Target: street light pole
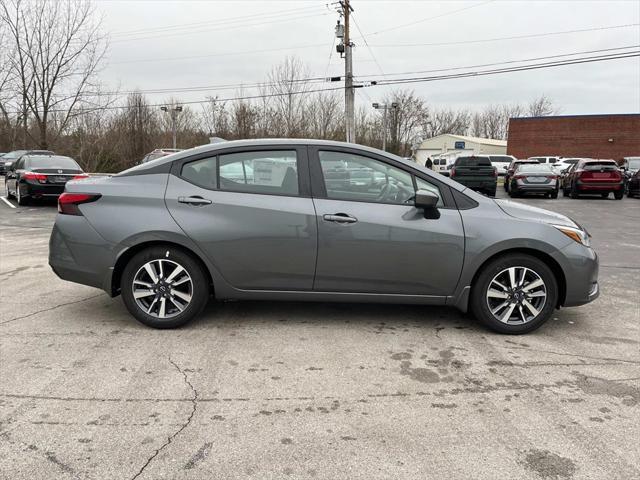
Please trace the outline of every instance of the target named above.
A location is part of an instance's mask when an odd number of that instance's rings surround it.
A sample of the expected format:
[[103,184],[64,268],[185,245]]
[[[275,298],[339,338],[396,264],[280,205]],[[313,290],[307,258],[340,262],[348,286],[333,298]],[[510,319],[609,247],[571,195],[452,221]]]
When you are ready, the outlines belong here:
[[173,149],[176,149],[177,141],[177,129],[176,127],[177,113],[182,111],[182,106],[176,105],[178,106],[161,106],[160,109],[165,112],[170,112],[171,117],[172,139]]
[[372,104],[373,108],[379,110],[383,110],[383,131],[382,150],[386,152],[386,142],[388,126],[387,119],[387,110],[394,109],[398,108],[398,103],[394,102],[389,105],[385,104],[381,104],[376,102]]

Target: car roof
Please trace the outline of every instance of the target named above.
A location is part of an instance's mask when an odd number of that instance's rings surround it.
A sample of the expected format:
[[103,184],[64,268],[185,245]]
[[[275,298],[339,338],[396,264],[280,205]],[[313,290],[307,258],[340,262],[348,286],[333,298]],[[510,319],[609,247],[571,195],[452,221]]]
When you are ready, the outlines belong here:
[[140,170],[148,168],[153,168],[168,163],[198,154],[218,151],[236,147],[281,146],[291,146],[291,147],[308,145],[313,146],[358,148],[356,149],[375,154],[383,154],[403,163],[408,165],[417,166],[415,162],[406,160],[396,155],[373,148],[358,144],[328,140],[306,139],[302,138],[296,139],[268,138],[267,139],[236,140],[204,145],[180,151],[152,161],[132,167],[133,169]]

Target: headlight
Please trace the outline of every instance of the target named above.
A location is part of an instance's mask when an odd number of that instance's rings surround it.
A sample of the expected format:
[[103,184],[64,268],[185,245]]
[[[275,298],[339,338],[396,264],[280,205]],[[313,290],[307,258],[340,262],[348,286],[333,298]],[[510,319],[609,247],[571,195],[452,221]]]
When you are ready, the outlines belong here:
[[587,247],[590,247],[590,235],[586,231],[579,228],[567,227],[569,226],[552,225],[557,229],[564,234],[573,240]]

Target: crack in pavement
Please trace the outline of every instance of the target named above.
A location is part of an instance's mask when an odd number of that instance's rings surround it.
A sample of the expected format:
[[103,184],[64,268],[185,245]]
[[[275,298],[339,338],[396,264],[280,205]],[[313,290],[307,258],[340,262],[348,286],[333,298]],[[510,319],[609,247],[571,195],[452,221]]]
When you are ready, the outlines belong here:
[[0,322],[0,326],[15,321],[27,318],[35,315],[53,310],[61,307],[79,303],[95,298],[99,297],[103,295],[103,293],[99,293],[99,294],[78,300],[73,301],[64,303],[57,305],[41,310],[25,315],[17,317],[7,320]]
[[150,464],[160,453],[164,449],[169,446],[172,442],[191,422],[197,410],[198,398],[198,393],[189,380],[185,372],[169,357],[168,358],[169,362],[182,374],[185,382],[193,393],[193,396],[190,400],[192,404],[192,410],[186,421],[180,427],[180,428],[168,437],[166,442],[162,445],[151,455],[140,469],[130,480],[134,480],[138,478]]

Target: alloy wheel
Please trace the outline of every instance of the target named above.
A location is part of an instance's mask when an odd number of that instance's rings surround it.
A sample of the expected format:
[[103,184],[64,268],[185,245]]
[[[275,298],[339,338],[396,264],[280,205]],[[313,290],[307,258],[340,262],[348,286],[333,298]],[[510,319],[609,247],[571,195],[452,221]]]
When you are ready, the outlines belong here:
[[534,320],[544,308],[547,297],[547,288],[541,277],[532,269],[520,266],[514,266],[503,270],[496,275],[490,283],[486,293],[487,306],[495,319],[506,324],[523,324]]
[[187,270],[175,261],[164,259],[155,259],[144,264],[135,274],[132,286],[133,297],[139,308],[147,314],[160,319],[172,318],[183,312],[191,302],[193,294],[193,282]]

